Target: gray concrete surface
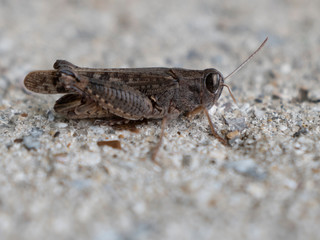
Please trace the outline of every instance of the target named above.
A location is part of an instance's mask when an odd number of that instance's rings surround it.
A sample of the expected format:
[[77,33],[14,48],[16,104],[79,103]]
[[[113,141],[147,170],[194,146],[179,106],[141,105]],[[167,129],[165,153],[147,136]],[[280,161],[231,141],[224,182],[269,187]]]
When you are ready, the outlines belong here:
[[[80,1],[0,0],[0,239],[254,239],[319,239],[320,209],[320,156],[319,152],[320,72],[320,28],[319,1],[280,0],[200,1],[183,0],[143,1],[106,1],[100,0]],[[172,122],[167,129],[163,145],[158,156],[161,168],[150,161],[150,151],[157,141],[160,130],[159,121],[137,126],[139,133],[93,125],[91,121],[68,121],[54,114],[52,108],[58,96],[50,96],[31,94],[24,90],[22,81],[27,72],[38,69],[51,69],[55,59],[66,59],[80,66],[101,67],[124,67],[171,66],[198,69],[214,67],[227,75],[259,45],[267,35],[270,39],[264,49],[240,72],[228,81],[238,102],[237,107],[225,90],[218,104],[209,111],[221,136],[239,130],[239,135],[231,140],[231,149],[221,145],[210,133],[206,119],[201,116],[191,119],[183,118]],[[97,146],[97,140],[120,140],[122,150]]]

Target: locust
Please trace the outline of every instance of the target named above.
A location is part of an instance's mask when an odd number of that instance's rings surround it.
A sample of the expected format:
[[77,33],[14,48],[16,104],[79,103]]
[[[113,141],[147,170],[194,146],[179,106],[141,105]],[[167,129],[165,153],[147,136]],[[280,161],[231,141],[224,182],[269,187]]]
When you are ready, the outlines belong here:
[[206,114],[212,134],[223,144],[228,146],[229,142],[217,133],[209,115],[208,111],[219,99],[225,86],[228,90],[233,100],[235,101],[229,86],[224,82],[238,71],[264,46],[268,39],[267,37],[258,48],[243,62],[237,68],[224,78],[221,72],[214,68],[199,70],[176,68],[155,67],[149,68],[87,68],[79,67],[65,60],[57,60],[53,66],[54,70],[44,70],[32,71],[25,77],[24,82],[26,88],[31,91],[44,94],[64,94],[54,105],[54,111],[68,119],[101,119],[110,125],[128,123],[128,121],[134,121],[146,119],[162,119],[159,141],[154,148],[151,158],[154,162],[161,145],[168,120],[176,119],[181,115],[193,115],[201,112]]

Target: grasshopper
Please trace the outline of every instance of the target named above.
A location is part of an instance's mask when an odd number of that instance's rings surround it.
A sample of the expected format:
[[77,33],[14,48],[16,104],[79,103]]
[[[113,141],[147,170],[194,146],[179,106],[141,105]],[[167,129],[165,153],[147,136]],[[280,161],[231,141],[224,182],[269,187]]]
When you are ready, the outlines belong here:
[[202,70],[195,70],[179,68],[109,68],[103,69],[79,67],[65,60],[58,60],[54,63],[53,70],[42,70],[30,72],[25,78],[24,83],[27,89],[37,93],[50,94],[65,94],[54,104],[54,110],[59,114],[68,119],[104,119],[109,125],[125,123],[131,120],[154,119],[162,119],[160,139],[152,154],[152,160],[154,160],[162,142],[165,127],[168,120],[176,118],[183,114],[189,115],[204,112],[208,119],[209,125],[214,136],[224,145],[229,145],[228,141],[220,136],[215,130],[207,109],[211,108],[218,100],[224,87],[228,89],[230,94],[235,101],[230,89],[224,82],[243,67],[264,45],[268,39],[267,37],[260,46],[239,66],[225,78],[219,71],[213,68]]

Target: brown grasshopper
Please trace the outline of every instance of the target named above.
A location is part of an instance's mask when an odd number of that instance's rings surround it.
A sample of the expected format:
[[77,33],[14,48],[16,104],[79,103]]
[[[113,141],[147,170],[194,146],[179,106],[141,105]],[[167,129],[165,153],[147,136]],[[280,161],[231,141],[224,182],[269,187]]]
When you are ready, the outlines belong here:
[[224,81],[243,67],[263,46],[268,38],[261,44],[244,62],[225,78],[219,71],[213,68],[202,70],[193,70],[178,68],[112,68],[106,69],[82,68],[63,60],[57,60],[53,66],[55,70],[33,71],[26,76],[24,82],[26,88],[34,92],[46,94],[66,94],[56,101],[54,108],[56,112],[68,119],[103,119],[111,125],[117,123],[124,123],[130,120],[155,119],[162,119],[160,139],[153,152],[152,159],[155,160],[156,154],[160,148],[167,120],[176,118],[180,115],[197,113],[203,111],[207,117],[213,134],[223,145],[229,145],[228,141],[221,137],[215,130],[207,109],[211,108],[217,101],[222,93],[223,87],[227,87],[234,101],[235,100],[229,88]]

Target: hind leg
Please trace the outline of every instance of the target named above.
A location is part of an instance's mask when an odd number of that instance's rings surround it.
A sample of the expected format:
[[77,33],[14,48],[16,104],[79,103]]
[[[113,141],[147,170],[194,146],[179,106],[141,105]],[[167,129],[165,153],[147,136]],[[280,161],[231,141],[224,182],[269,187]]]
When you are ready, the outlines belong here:
[[114,115],[99,106],[93,101],[89,99],[85,98],[78,94],[67,94],[57,100],[54,109],[57,113],[63,116],[68,119],[82,119],[105,118],[111,118],[109,117],[115,116]]

